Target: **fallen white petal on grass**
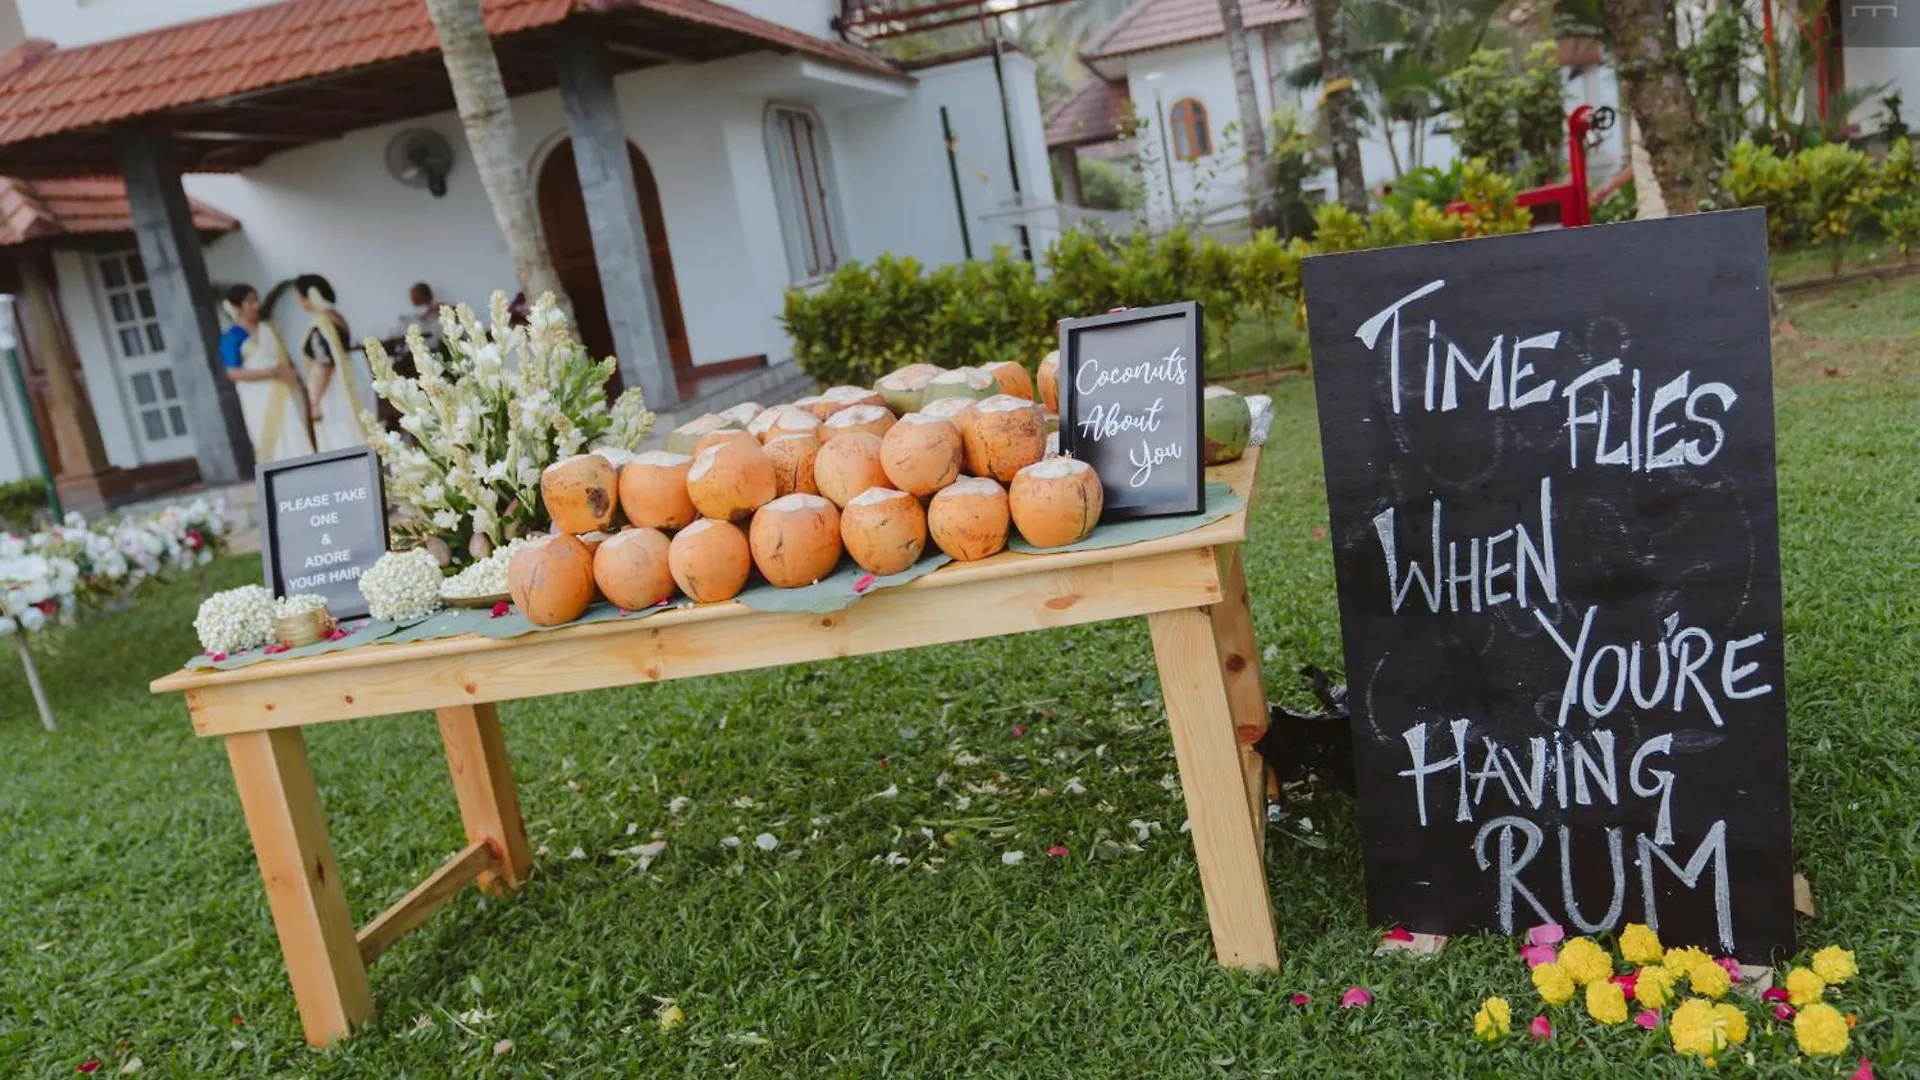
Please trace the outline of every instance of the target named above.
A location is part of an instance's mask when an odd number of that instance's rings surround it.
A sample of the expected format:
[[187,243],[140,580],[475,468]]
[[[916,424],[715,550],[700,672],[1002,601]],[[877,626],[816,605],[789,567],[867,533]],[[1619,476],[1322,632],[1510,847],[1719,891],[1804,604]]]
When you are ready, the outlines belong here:
[[1180,830],[1182,834],[1190,833],[1192,828],[1192,822],[1190,818],[1182,823]]
[[492,1014],[481,1008],[476,1008],[462,1013],[457,1018],[459,1023],[470,1026],[478,1026],[483,1025],[492,1019]]
[[1068,780],[1063,786],[1063,792],[1067,794],[1078,795],[1085,794],[1086,788],[1079,778],[1075,777]]
[[626,827],[625,835],[630,836],[636,835],[639,830],[639,824],[634,822],[629,822]]
[[741,846],[742,840],[737,836],[728,836],[722,838],[720,842],[723,847],[732,848],[737,848]]
[[977,765],[981,763],[983,759],[968,752],[962,751],[955,755],[953,760],[955,765],[961,767],[967,767]]
[[497,1057],[506,1055],[511,1053],[514,1048],[514,1042],[510,1039],[501,1039],[493,1045],[493,1055]]
[[765,852],[770,852],[776,849],[779,845],[778,839],[770,833],[761,833],[755,837],[754,843],[756,847]]
[[869,796],[868,799],[890,799],[898,797],[900,793],[899,789],[897,785],[890,785],[887,789]]
[[1012,866],[1021,864],[1025,858],[1025,852],[1016,850],[1002,853],[1001,860],[1004,865]]
[[432,1030],[436,1025],[434,1020],[427,1014],[421,1014],[415,1017],[412,1026],[407,1034],[416,1035]]
[[124,1076],[132,1076],[140,1072],[143,1067],[143,1062],[137,1055],[128,1059],[123,1065],[119,1071],[119,1075]]
[[1158,784],[1164,789],[1171,791],[1177,790],[1178,785],[1178,781],[1176,776],[1172,774],[1166,774],[1161,777]]
[[954,804],[956,810],[964,812],[970,809],[972,799],[967,796],[960,796],[955,799]]
[[757,805],[755,800],[750,796],[740,796],[731,801],[731,805],[735,808],[740,809],[752,809]]
[[691,805],[692,801],[689,797],[683,795],[675,797],[669,801],[667,808],[670,815],[679,816]]
[[241,1051],[246,1049],[247,1045],[246,1041],[241,1039],[234,1039],[229,1044],[231,1049],[235,1051]]
[[567,857],[573,860],[581,860],[588,857],[581,847],[576,846],[572,848]]

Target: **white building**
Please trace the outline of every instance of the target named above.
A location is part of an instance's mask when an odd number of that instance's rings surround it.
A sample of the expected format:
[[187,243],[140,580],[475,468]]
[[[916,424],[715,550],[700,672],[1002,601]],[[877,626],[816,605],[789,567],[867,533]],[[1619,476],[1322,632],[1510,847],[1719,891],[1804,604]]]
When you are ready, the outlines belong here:
[[[193,479],[244,480],[222,427],[211,285],[246,281],[261,290],[303,272],[327,276],[355,336],[395,337],[412,282],[481,308],[494,290],[516,291],[514,268],[468,153],[422,0],[0,0],[0,33],[25,37],[0,58],[0,175],[22,177],[11,204],[0,187],[0,291],[48,290],[20,307],[30,392],[64,490],[81,505]],[[1032,62],[1014,51],[903,66],[833,36],[834,0],[486,0],[485,8],[514,109],[522,159],[536,184],[551,246],[590,347],[620,354],[623,379],[646,386],[655,408],[702,409],[780,392],[798,376],[778,317],[786,289],[821,279],[843,261],[892,252],[937,265],[1001,242],[1038,251],[1050,238],[993,212],[1015,201],[1009,158],[1031,185],[1048,175]],[[168,220],[141,219],[146,179],[117,215],[65,221],[39,187],[59,193],[60,178],[156,170],[163,195],[171,156],[178,157],[184,190],[200,203],[205,272],[171,264]],[[453,154],[442,196],[395,178],[389,152],[412,132],[436,136]],[[0,480],[33,473],[16,395],[7,390]],[[295,348],[310,320],[290,298],[270,313]],[[610,147],[626,144],[634,181],[621,184]],[[947,130],[970,167],[952,169]]]

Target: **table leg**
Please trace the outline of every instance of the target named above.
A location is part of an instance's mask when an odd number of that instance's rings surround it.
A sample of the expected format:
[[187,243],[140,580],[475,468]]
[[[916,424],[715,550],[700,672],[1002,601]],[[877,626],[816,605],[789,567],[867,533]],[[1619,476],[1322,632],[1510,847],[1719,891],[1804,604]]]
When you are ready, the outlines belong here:
[[1261,658],[1254,636],[1240,544],[1215,548],[1224,600],[1208,608],[1220,661],[1225,676],[1246,793],[1257,837],[1263,835],[1266,822],[1266,762],[1254,746],[1268,731],[1269,715],[1261,668]]
[[1244,774],[1234,727],[1226,674],[1222,667],[1211,616],[1206,608],[1188,608],[1148,616],[1189,818],[1216,954],[1221,963],[1247,969],[1278,969],[1278,954],[1258,832],[1248,811]]
[[286,728],[227,736],[226,745],[307,1041],[319,1047],[348,1034],[354,1026],[372,1017],[375,1013],[366,966],[362,960],[300,728]]
[[493,849],[500,870],[481,874],[476,883],[485,891],[498,894],[519,887],[531,868],[531,850],[525,831],[504,738],[493,703],[437,709],[437,716],[453,784],[469,843],[485,842]]

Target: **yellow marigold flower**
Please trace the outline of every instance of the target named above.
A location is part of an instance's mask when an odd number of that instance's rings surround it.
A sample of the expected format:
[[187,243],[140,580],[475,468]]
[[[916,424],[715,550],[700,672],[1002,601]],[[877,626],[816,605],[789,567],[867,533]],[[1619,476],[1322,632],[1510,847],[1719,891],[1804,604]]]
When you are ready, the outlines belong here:
[[1574,981],[1563,966],[1557,962],[1549,962],[1533,968],[1531,974],[1533,984],[1545,1003],[1552,1006],[1565,1005],[1572,997],[1575,990]]
[[1570,939],[1562,948],[1558,963],[1577,984],[1586,985],[1609,980],[1614,974],[1614,967],[1610,955],[1591,939],[1583,936]]
[[1588,1013],[1597,1021],[1606,1024],[1624,1023],[1629,1017],[1623,990],[1618,984],[1605,980],[1587,984],[1585,999]]
[[1654,1009],[1662,1008],[1672,1000],[1677,980],[1673,974],[1663,966],[1655,965],[1640,968],[1635,981],[1635,999],[1643,1006]]
[[1731,978],[1728,972],[1718,964],[1710,960],[1703,964],[1696,964],[1687,977],[1690,985],[1694,992],[1716,1000],[1725,995],[1731,986]]
[[1677,978],[1691,977],[1696,967],[1713,965],[1711,958],[1703,951],[1696,947],[1667,949],[1662,962],[1663,966]]
[[1692,998],[1682,1003],[1676,1008],[1669,1021],[1669,1033],[1675,1051],[1683,1055],[1706,1056],[1721,1048],[1715,1045],[1716,1027],[1713,1005],[1704,999]]
[[1490,1043],[1506,1037],[1511,1032],[1511,1012],[1509,1004],[1503,997],[1488,997],[1473,1017],[1475,1038]]
[[1796,1042],[1803,1052],[1815,1056],[1843,1054],[1848,1046],[1850,1035],[1845,1019],[1834,1007],[1821,1002],[1816,1002],[1803,1007],[1794,1018],[1793,1025]]
[[1629,963],[1642,966],[1661,964],[1664,957],[1664,951],[1656,933],[1644,924],[1629,923],[1620,935],[1619,944],[1622,957]]
[[1846,982],[1859,973],[1854,953],[1834,945],[1823,948],[1814,954],[1811,963],[1812,970],[1829,985]]
[[1815,971],[1805,968],[1794,968],[1788,972],[1786,979],[1786,989],[1791,1003],[1798,1008],[1803,1008],[1821,1001],[1826,988],[1826,981]]
[[1747,1039],[1749,1027],[1747,1016],[1739,1007],[1728,1003],[1717,1003],[1712,1007],[1715,1018],[1723,1031],[1729,1044],[1741,1044]]

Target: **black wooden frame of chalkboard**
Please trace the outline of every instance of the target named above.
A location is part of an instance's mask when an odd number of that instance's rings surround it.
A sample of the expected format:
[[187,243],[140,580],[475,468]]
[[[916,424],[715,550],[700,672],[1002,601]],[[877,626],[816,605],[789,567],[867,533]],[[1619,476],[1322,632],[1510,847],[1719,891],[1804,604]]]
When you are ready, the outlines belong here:
[[[256,512],[260,514],[261,552],[266,587],[276,597],[281,597],[281,576],[276,561],[277,537],[271,490],[272,478],[279,473],[356,457],[365,458],[380,520],[380,533],[384,540],[388,535],[387,506],[384,495],[384,476],[375,450],[369,446],[359,446],[259,464],[256,468]],[[334,619],[356,618],[368,614],[363,600],[358,610],[329,611]]]
[[1081,337],[1086,332],[1167,319],[1185,320],[1187,351],[1193,362],[1191,420],[1196,439],[1191,477],[1178,498],[1124,507],[1108,507],[1102,514],[1101,521],[1116,521],[1142,517],[1196,514],[1205,511],[1204,418],[1204,311],[1197,301],[1186,301],[1152,307],[1125,309],[1095,316],[1062,320],[1059,325],[1059,399],[1062,407],[1059,428],[1061,454],[1071,457],[1080,457],[1077,430],[1077,395],[1073,390]]

